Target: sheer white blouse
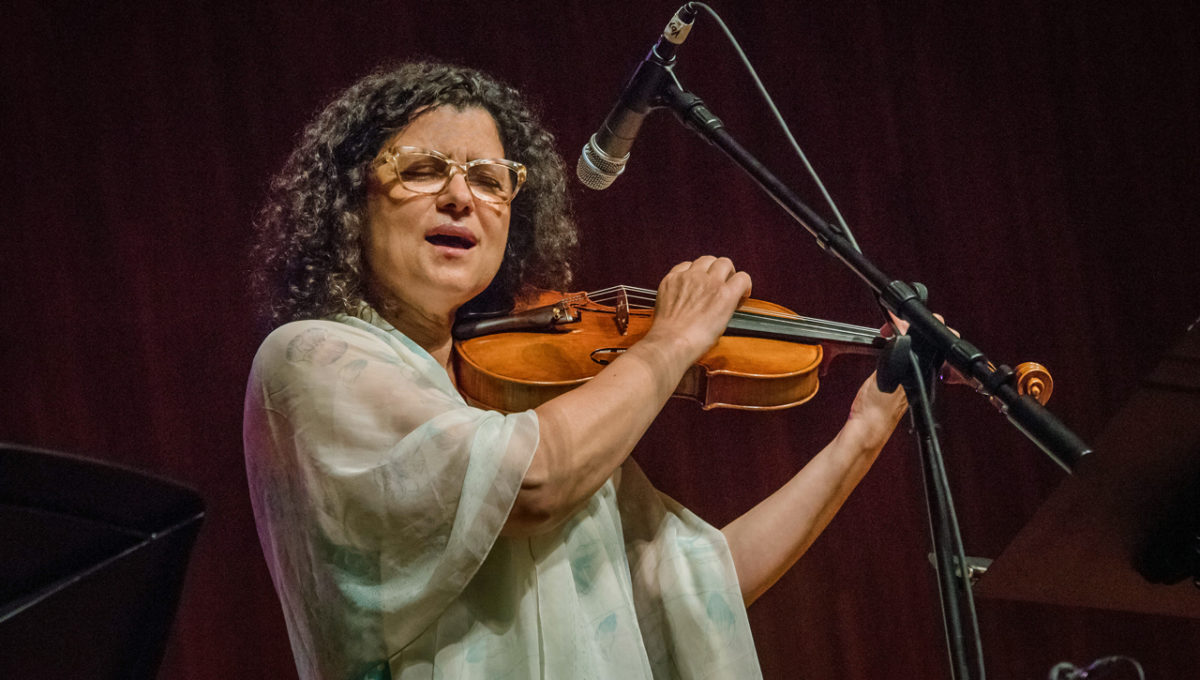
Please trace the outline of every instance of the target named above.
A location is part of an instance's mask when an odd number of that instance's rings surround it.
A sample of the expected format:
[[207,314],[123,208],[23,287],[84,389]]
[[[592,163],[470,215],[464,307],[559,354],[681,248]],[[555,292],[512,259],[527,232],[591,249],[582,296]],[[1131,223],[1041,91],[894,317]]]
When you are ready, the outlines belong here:
[[631,458],[565,525],[547,535],[521,539],[499,536],[539,441],[538,419],[534,411],[505,415],[468,406],[434,358],[368,308],[359,317],[293,322],[268,335],[254,360],[246,394],[244,438],[248,478],[261,544],[281,603],[301,678],[336,680],[377,678],[466,680],[523,679],[756,678],[761,676],[730,553],[721,533],[652,487]]

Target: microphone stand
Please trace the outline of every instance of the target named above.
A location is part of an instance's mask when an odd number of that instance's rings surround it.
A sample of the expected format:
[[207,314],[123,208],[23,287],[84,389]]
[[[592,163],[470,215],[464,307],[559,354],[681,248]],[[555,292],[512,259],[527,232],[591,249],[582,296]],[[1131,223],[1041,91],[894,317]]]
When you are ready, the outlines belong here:
[[670,108],[684,125],[724,152],[829,252],[860,278],[886,309],[909,323],[908,335],[896,337],[880,358],[879,385],[887,391],[904,386],[924,471],[926,494],[952,678],[956,680],[984,680],[981,644],[963,549],[946,477],[929,396],[938,369],[944,361],[980,385],[980,389],[1020,431],[1070,474],[1078,461],[1092,449],[1032,397],[1017,394],[1013,369],[992,364],[980,350],[952,332],[925,307],[924,286],[911,285],[886,275],[852,245],[842,232],[822,219],[728,133],[719,119],[694,95],[684,90],[674,72],[674,54],[663,60],[647,60],[642,66],[658,71],[648,76],[657,92],[651,108]]

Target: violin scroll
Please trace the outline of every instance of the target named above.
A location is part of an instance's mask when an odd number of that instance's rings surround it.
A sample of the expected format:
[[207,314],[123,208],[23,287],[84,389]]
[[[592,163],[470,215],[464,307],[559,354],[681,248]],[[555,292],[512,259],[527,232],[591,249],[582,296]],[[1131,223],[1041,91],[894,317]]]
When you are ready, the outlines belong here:
[[[1049,371],[1044,365],[1034,362],[1023,362],[1012,369],[1011,382],[1013,388],[1022,396],[1029,395],[1043,405],[1047,403],[1053,391],[1053,379]],[[957,371],[950,368],[948,373],[943,373],[944,380],[949,384],[965,384],[971,386],[977,391],[984,392],[983,387],[979,381],[973,378],[964,377]],[[1005,406],[1000,400],[991,396],[988,401],[1001,412],[1005,412]],[[995,369],[995,365],[989,364],[991,368]]]
[[1043,405],[1047,403],[1053,391],[1053,379],[1046,367],[1036,362],[1023,362],[1014,368],[1016,388],[1019,394],[1031,396]]

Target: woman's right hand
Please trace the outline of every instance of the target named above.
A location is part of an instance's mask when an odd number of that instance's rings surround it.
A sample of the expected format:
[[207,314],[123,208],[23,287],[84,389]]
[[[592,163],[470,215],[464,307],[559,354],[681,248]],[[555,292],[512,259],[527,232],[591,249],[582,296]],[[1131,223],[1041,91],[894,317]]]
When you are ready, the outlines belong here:
[[666,274],[659,285],[655,312],[652,325],[642,342],[661,343],[681,353],[680,359],[689,366],[713,346],[723,333],[734,311],[750,296],[752,281],[748,274],[737,270],[729,259],[705,255],[694,260],[679,263]]

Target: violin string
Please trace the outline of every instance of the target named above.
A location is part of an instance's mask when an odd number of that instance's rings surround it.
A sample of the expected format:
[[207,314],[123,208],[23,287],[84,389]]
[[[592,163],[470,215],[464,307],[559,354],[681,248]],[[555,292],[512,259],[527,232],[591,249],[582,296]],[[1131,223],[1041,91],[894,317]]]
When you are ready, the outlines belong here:
[[812,328],[873,338],[879,333],[874,329],[846,323],[788,314],[777,314],[769,312],[764,313],[752,312],[735,312],[733,317],[745,319],[766,319],[779,324],[799,328]]
[[864,327],[847,327],[832,326],[818,319],[798,318],[799,319],[780,320],[773,317],[758,317],[754,315],[739,315],[739,318],[750,319],[768,318],[776,325],[796,333],[810,332],[816,334],[842,335],[848,338],[868,342],[874,339],[879,333]]
[[[756,320],[766,320],[797,331],[810,330],[845,334],[851,337],[869,341],[879,335],[875,329],[847,323],[824,320],[776,311],[764,311],[760,312],[735,312],[734,316],[741,319]],[[634,299],[629,307],[648,309],[653,307],[652,303],[656,300],[656,291],[626,286],[615,286],[588,295],[594,302],[604,303],[619,297],[621,290],[625,290],[627,300]],[[636,291],[639,295],[629,296],[627,291]]]
[[[622,291],[627,292],[625,296],[631,308],[640,309],[653,309],[654,291],[648,291],[625,286],[615,286],[610,288],[600,290],[587,295],[593,301],[602,304],[618,300]],[[633,295],[629,295],[629,291],[634,291]]]
[[[767,320],[798,332],[809,331],[823,331],[842,334],[867,341],[874,339],[879,333],[875,329],[848,323],[820,319],[783,312],[769,311],[751,312],[737,311],[733,317],[746,320]],[[623,291],[632,309],[652,309],[657,298],[657,291],[630,286],[617,285],[578,297],[585,297],[599,304],[617,300]]]

